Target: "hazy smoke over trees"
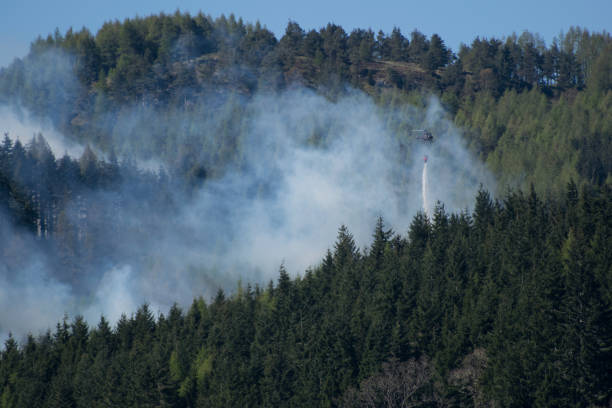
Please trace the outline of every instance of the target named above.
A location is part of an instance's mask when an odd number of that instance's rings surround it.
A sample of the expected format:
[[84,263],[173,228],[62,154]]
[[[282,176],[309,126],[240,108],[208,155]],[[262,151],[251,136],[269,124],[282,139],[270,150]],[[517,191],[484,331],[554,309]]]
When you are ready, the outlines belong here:
[[[233,290],[238,281],[264,284],[275,277],[282,262],[292,275],[318,263],[327,248],[332,247],[338,227],[346,224],[360,246],[367,246],[379,215],[400,234],[404,234],[415,214],[422,209],[421,178],[423,154],[429,155],[430,203],[441,202],[450,210],[468,209],[480,184],[493,189],[491,177],[465,147],[459,131],[455,129],[435,98],[430,99],[425,109],[404,106],[400,109],[384,109],[360,91],[349,91],[333,100],[301,87],[277,93],[261,93],[251,97],[219,102],[219,95],[198,101],[198,113],[210,108],[216,114],[170,113],[140,106],[124,109],[112,124],[96,123],[101,132],[111,132],[120,153],[165,167],[165,158],[149,145],[163,142],[163,135],[149,134],[147,129],[184,129],[172,149],[191,149],[202,163],[203,181],[187,194],[174,177],[168,186],[174,204],[162,213],[151,204],[153,192],[130,184],[128,177],[115,192],[92,190],[71,199],[63,216],[75,225],[95,217],[91,209],[80,210],[84,202],[107,212],[100,217],[103,228],[95,229],[95,243],[104,242],[104,250],[95,247],[89,263],[68,280],[58,268],[55,254],[40,250],[41,241],[26,236],[13,243],[14,254],[28,254],[17,264],[0,260],[0,332],[4,337],[9,329],[19,336],[28,330],[44,329],[65,314],[84,314],[87,319],[97,321],[101,313],[113,320],[146,301],[156,310],[164,311],[174,302],[189,303],[195,295],[212,296],[218,288]],[[27,142],[31,131],[42,131],[57,158],[65,152],[78,156],[83,148],[69,147],[60,133],[41,125],[27,115],[2,108],[0,122],[3,129]],[[430,128],[436,137],[432,145],[423,145],[411,135],[410,128]],[[1,233],[4,242],[10,242],[16,231],[3,220]],[[209,164],[225,153],[219,150],[219,145],[230,151],[222,168]],[[109,149],[101,138],[98,152]],[[223,104],[225,111],[213,108]]]

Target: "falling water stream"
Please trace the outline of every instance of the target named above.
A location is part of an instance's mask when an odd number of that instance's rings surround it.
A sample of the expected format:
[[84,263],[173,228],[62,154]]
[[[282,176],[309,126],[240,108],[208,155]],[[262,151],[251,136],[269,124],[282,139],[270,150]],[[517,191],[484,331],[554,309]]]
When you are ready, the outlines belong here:
[[427,162],[425,159],[424,163],[422,175],[422,203],[423,209],[428,218],[430,216],[429,211],[428,188]]

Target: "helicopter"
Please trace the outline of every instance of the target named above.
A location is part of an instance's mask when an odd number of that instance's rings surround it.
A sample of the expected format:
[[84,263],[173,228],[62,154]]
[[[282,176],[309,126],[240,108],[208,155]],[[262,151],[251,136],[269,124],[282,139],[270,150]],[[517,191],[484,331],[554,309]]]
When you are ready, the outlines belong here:
[[411,132],[416,134],[416,139],[417,139],[429,144],[433,143],[434,138],[432,134],[432,133],[425,129],[419,129],[417,130],[411,130],[413,131]]

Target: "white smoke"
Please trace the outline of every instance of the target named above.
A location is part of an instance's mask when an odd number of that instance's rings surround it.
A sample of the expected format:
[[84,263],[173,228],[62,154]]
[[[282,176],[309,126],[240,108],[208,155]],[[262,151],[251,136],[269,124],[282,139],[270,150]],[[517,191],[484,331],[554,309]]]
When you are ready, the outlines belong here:
[[37,134],[42,134],[49,145],[55,157],[59,158],[67,153],[69,156],[78,158],[83,152],[83,146],[67,138],[52,125],[51,121],[33,117],[28,110],[21,107],[5,105],[0,107],[0,130],[3,138],[6,133],[12,141],[20,140],[22,144],[28,144]]
[[138,306],[144,303],[146,299],[137,299],[133,294],[139,292],[139,289],[134,287],[134,283],[139,281],[133,279],[131,267],[127,266],[110,269],[104,274],[94,295],[94,299],[93,303],[89,304],[82,313],[88,322],[94,323],[100,319],[101,313],[110,321],[116,321],[124,314],[128,315],[136,310]]
[[41,260],[34,260],[13,276],[0,264],[0,341],[4,340],[10,331],[20,339],[25,333],[49,329],[66,313],[73,310],[71,288],[67,285],[60,282],[47,273],[45,265],[40,264]]
[[[467,150],[461,136],[435,99],[430,100],[425,110],[410,108],[400,111],[381,108],[367,95],[355,90],[333,101],[306,89],[294,89],[278,94],[259,95],[244,104],[244,138],[240,140],[241,162],[219,178],[208,180],[194,196],[171,214],[148,214],[144,209],[126,220],[139,234],[122,237],[108,233],[108,239],[116,240],[126,255],[120,265],[106,265],[100,273],[99,284],[86,295],[78,294],[55,279],[54,271],[44,262],[29,266],[39,275],[20,280],[3,280],[0,306],[13,305],[10,316],[0,313],[0,331],[21,334],[46,328],[60,319],[63,313],[82,314],[94,325],[102,314],[114,321],[122,313],[130,314],[143,302],[149,302],[155,310],[164,311],[175,302],[187,304],[200,295],[210,298],[219,287],[233,290],[239,281],[264,284],[276,276],[282,262],[293,276],[320,262],[327,248],[332,247],[340,224],[346,224],[360,247],[369,245],[378,215],[397,232],[404,235],[416,213],[440,200],[449,211],[469,209],[480,184],[492,189],[493,182],[487,171]],[[426,126],[434,135],[434,144],[426,147],[407,131],[398,131],[388,123],[405,123],[404,128]],[[45,287],[29,281],[49,282],[49,302],[45,302]],[[431,167],[420,167],[424,153],[430,157]],[[313,139],[314,134],[325,134],[321,140]],[[22,132],[29,131],[27,119]],[[207,117],[206,126],[214,126]],[[134,124],[141,119],[130,117]],[[204,126],[195,122],[189,126]]]

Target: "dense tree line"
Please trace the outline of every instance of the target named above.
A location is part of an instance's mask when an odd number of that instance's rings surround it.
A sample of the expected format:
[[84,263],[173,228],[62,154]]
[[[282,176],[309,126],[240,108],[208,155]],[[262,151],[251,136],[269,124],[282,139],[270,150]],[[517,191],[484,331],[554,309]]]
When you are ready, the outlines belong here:
[[[447,214],[440,203],[430,217],[417,213],[407,233],[394,233],[379,219],[370,247],[358,249],[347,227],[341,227],[335,244],[318,265],[293,280],[281,265],[278,280],[266,286],[239,285],[231,295],[220,290],[213,299],[197,298],[186,311],[177,306],[158,316],[146,305],[113,326],[103,318],[92,328],[79,316],[62,320],[53,331],[18,342],[9,337],[0,353],[0,406],[361,406],[449,405],[506,406],[606,406],[612,399],[612,259],[609,251],[611,222],[612,42],[609,34],[573,28],[547,47],[538,36],[527,32],[500,40],[477,38],[454,54],[436,33],[429,38],[416,30],[406,37],[397,27],[389,34],[358,29],[348,33],[335,24],[307,32],[291,21],[280,40],[259,23],[247,24],[233,16],[216,18],[178,13],[106,23],[95,35],[85,29],[34,40],[29,55],[0,70],[0,102],[24,106],[37,116],[49,118],[65,134],[89,146],[79,158],[55,157],[41,134],[25,145],[6,136],[0,145],[0,214],[11,226],[0,225],[0,255],[9,273],[19,273],[29,253],[45,252],[62,281],[84,285],[87,268],[101,259],[111,263],[122,256],[113,235],[136,242],[146,228],[123,221],[146,207],[152,225],[171,212],[206,180],[220,176],[228,165],[240,169],[250,112],[248,101],[259,92],[273,93],[300,84],[335,99],[350,85],[371,95],[384,112],[399,112],[411,105],[425,106],[430,93],[438,96],[471,147],[507,187],[532,186],[528,194],[514,188],[497,201],[481,190],[472,213]],[[161,158],[169,171],[141,172],[129,153]],[[389,113],[387,125],[406,140],[408,125]],[[325,129],[317,129],[313,141],[326,138]]]
[[[415,29],[407,38],[397,27],[389,34],[360,29],[348,33],[339,25],[329,24],[319,30],[304,31],[297,22],[290,22],[280,40],[258,22],[252,25],[232,16],[213,19],[200,13],[196,16],[178,12],[173,15],[162,14],[105,23],[95,36],[86,29],[76,32],[71,29],[62,35],[59,31],[44,38],[40,37],[32,43],[30,55],[23,61],[19,60],[3,71],[3,77],[19,81],[2,82],[4,93],[25,93],[22,89],[30,79],[27,67],[28,60],[39,57],[49,50],[62,49],[74,56],[74,68],[81,84],[102,92],[117,102],[145,100],[151,103],[166,101],[180,88],[191,86],[197,93],[210,84],[231,80],[236,88],[243,86],[250,91],[266,86],[276,88],[289,85],[297,78],[314,87],[338,81],[352,83],[360,87],[371,85],[393,85],[403,90],[424,86],[443,92],[452,90],[462,97],[484,90],[498,96],[511,89],[521,90],[535,87],[550,92],[584,88],[588,85],[607,91],[612,85],[608,74],[612,42],[609,33],[591,33],[587,30],[574,27],[559,36],[548,48],[538,35],[527,32],[502,39],[477,37],[470,45],[463,44],[455,55],[446,45],[440,35],[434,34],[429,38]],[[228,78],[221,71],[234,67]]]
[[610,125],[612,114],[612,91],[605,94],[585,92],[564,95],[556,100],[552,100],[536,90],[525,92],[508,91],[496,100],[488,95],[476,98],[460,107],[455,118],[456,124],[465,129],[466,139],[478,146],[480,156],[497,176],[502,185],[528,185],[533,183],[538,191],[562,193],[563,185],[573,179],[586,183],[600,185],[611,182],[612,135]]
[[[477,38],[454,53],[436,33],[429,38],[416,30],[405,36],[397,27],[389,34],[360,29],[347,33],[341,26],[330,24],[318,30],[303,30],[297,22],[290,22],[280,40],[259,23],[251,24],[233,16],[216,18],[179,12],[105,23],[95,35],[87,30],[60,32],[33,41],[30,54],[0,71],[0,101],[17,102],[40,116],[49,117],[61,131],[83,143],[90,143],[108,153],[112,149],[135,152],[147,158],[160,157],[189,174],[198,173],[204,163],[211,175],[240,153],[236,138],[243,105],[232,103],[237,99],[247,99],[260,92],[274,92],[299,84],[334,97],[349,85],[373,95],[385,107],[416,100],[424,93],[438,95],[459,126],[468,130],[472,148],[510,185],[517,184],[525,189],[533,182],[538,192],[561,191],[569,180],[600,185],[610,180],[610,104],[612,56],[611,35],[573,27],[546,46],[538,35],[526,32],[501,39]],[[210,153],[209,131],[182,125],[198,117],[227,117],[213,143],[220,153]],[[127,132],[119,125],[140,114],[142,132]],[[153,117],[166,119],[167,126],[149,120]],[[188,143],[189,149],[173,148]]]
[[420,212],[414,218],[407,234],[395,234],[379,220],[369,247],[359,251],[347,227],[341,227],[335,244],[318,265],[292,280],[281,265],[278,280],[265,287],[242,285],[230,297],[221,291],[208,302],[199,297],[185,312],[177,306],[158,316],[145,304],[134,315],[122,317],[113,328],[104,318],[91,328],[79,316],[59,322],[55,330],[18,344],[12,337],[6,341],[0,360],[0,406],[59,406],[406,406],[399,404],[505,406],[605,406],[612,397],[612,292],[610,243],[612,196],[609,188],[579,190],[570,182],[563,200],[544,199],[535,193],[508,193],[501,201],[491,199],[485,190],[478,193],[473,214],[448,214],[439,204],[430,219]]
[[[57,272],[57,278],[78,288],[88,279],[94,278],[92,272],[99,261],[115,262],[122,257],[121,243],[111,238],[115,233],[135,238],[144,225],[132,215],[147,210],[151,224],[157,222],[156,214],[166,214],[175,208],[175,201],[184,189],[175,183],[170,187],[170,179],[163,169],[156,173],[140,170],[130,159],[119,163],[114,155],[108,161],[98,158],[88,145],[78,160],[66,155],[57,160],[43,136],[39,134],[24,146],[19,139],[14,142],[6,135],[0,146],[0,219],[3,224],[0,230],[0,240],[13,244],[1,246],[0,251],[2,273],[21,273],[33,253],[43,253],[50,269]],[[129,223],[123,222],[128,218],[133,221]]]

